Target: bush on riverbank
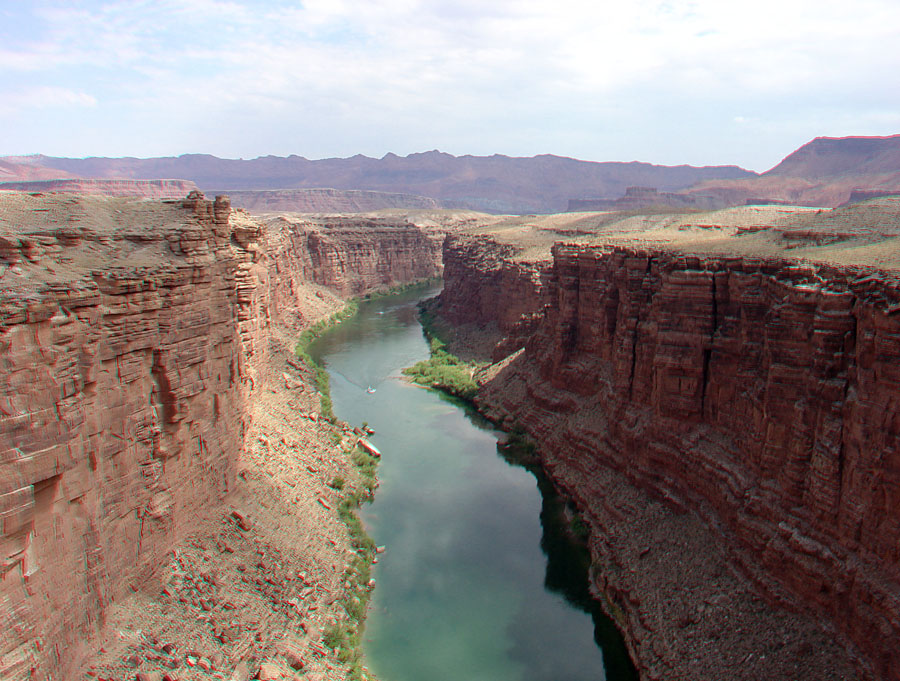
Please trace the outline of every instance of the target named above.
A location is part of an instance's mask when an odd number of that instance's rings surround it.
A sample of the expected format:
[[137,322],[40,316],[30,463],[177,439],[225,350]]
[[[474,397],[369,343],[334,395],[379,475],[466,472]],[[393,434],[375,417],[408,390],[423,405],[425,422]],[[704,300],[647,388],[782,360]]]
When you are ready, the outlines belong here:
[[328,329],[355,315],[358,311],[358,302],[352,298],[342,309],[328,317],[321,320],[302,332],[295,348],[295,354],[315,371],[315,385],[320,397],[320,414],[330,421],[334,421],[333,405],[330,394],[330,384],[328,372],[324,367],[315,362],[309,354],[308,349],[312,342],[320,336]]
[[473,367],[446,351],[443,342],[436,338],[431,338],[430,342],[431,350],[431,357],[403,370],[403,374],[409,376],[415,383],[442,390],[450,394],[468,401],[472,401],[477,393],[477,385],[472,377]]
[[324,642],[328,647],[339,649],[338,658],[348,666],[350,673],[349,678],[355,681],[361,681],[364,677],[362,669],[360,644],[366,610],[371,590],[371,566],[376,553],[376,547],[356,512],[361,503],[372,499],[377,484],[376,471],[378,459],[357,446],[349,455],[359,474],[359,485],[342,500],[338,508],[338,515],[346,526],[355,555],[344,575],[344,582],[350,585],[345,591],[340,602],[350,619],[349,623],[338,624],[325,631]]

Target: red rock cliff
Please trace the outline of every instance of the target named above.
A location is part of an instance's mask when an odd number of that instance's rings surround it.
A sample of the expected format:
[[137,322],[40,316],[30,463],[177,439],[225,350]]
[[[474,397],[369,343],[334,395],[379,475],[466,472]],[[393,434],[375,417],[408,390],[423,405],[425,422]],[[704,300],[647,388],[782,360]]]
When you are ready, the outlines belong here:
[[246,427],[248,353],[241,352],[235,272],[240,255],[231,247],[228,202],[195,200],[165,204],[83,198],[64,199],[17,194],[3,199],[5,226],[20,226],[4,235],[0,249],[2,266],[0,432],[0,516],[2,520],[3,607],[0,611],[0,678],[26,678],[33,667],[37,678],[63,677],[83,652],[77,646],[96,631],[108,605],[151,570],[188,522],[209,502],[222,498],[234,481],[234,461]]
[[385,288],[412,281],[440,276],[442,272],[441,251],[445,231],[424,229],[399,220],[377,219],[361,216],[354,218],[335,217],[318,219],[299,216],[278,216],[267,221],[271,241],[270,254],[273,282],[278,298],[289,303],[294,298],[289,289],[299,281],[308,281],[330,288],[344,297],[358,295],[377,288]]
[[495,351],[495,359],[499,359],[523,344],[534,330],[535,312],[542,309],[546,302],[546,282],[551,268],[546,260],[516,260],[514,248],[483,236],[449,236],[445,240],[443,254],[445,281],[452,283],[445,288],[440,298],[440,314],[454,325],[473,325],[490,328],[501,341]]
[[284,320],[296,327],[308,320],[297,310],[300,283],[320,282],[345,295],[439,273],[440,239],[410,225],[385,228],[296,229],[291,225],[264,225],[230,209],[227,197],[211,202],[196,194],[183,201],[155,202],[83,196],[48,196],[8,193],[0,199],[0,524],[0,679],[67,678],[88,652],[81,647],[102,626],[109,605],[162,564],[164,553],[233,487],[237,457],[249,425],[248,402],[260,387],[256,369],[265,352],[272,320]]
[[[799,265],[784,260],[731,257],[685,257],[672,252],[562,245],[555,247],[543,315],[523,354],[510,361],[482,389],[482,406],[496,417],[519,421],[540,442],[549,468],[583,504],[601,509],[608,500],[590,496],[591,480],[607,468],[674,507],[694,511],[730,545],[741,566],[769,595],[825,618],[853,644],[880,678],[900,679],[900,424],[893,405],[900,397],[898,357],[900,278],[868,269]],[[446,261],[445,295],[451,302],[468,294],[467,263]],[[649,641],[637,654],[648,669],[665,656],[666,643]],[[498,318],[519,292],[514,288],[492,294]],[[625,582],[615,575],[600,575],[597,582],[614,593]],[[625,610],[641,596],[619,593]],[[647,624],[635,621],[622,625],[636,631]],[[489,317],[491,312],[475,307],[474,316]],[[618,567],[634,572],[635,564]],[[465,258],[465,247],[453,252]]]

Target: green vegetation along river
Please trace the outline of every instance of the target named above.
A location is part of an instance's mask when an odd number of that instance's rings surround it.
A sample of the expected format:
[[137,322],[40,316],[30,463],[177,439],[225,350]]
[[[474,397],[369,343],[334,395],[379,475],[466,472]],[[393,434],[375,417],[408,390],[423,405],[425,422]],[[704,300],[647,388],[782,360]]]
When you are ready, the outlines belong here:
[[623,681],[637,678],[618,632],[587,593],[587,553],[568,533],[563,504],[539,470],[522,466],[497,452],[498,431],[478,415],[449,398],[406,382],[399,371],[428,356],[428,345],[416,317],[416,301],[439,292],[432,287],[362,303],[357,315],[326,333],[310,347],[310,354],[329,369],[335,414],[355,426],[366,422],[377,431],[371,439],[383,453],[375,502],[363,506],[361,514],[376,544],[388,547],[374,567],[375,587],[364,634],[365,664],[383,681]]

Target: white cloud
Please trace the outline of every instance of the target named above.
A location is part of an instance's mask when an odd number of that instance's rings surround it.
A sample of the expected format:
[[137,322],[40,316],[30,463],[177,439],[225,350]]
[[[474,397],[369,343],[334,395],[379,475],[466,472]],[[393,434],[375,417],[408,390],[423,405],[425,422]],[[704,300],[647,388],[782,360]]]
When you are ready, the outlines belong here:
[[39,109],[69,109],[73,107],[94,107],[98,104],[96,98],[87,93],[59,87],[44,86],[31,88],[20,92],[10,94],[0,100],[0,112],[26,113],[30,110]]
[[[146,126],[139,139],[149,155],[175,141],[192,140],[219,154],[296,153],[331,155],[414,151],[439,146],[454,152],[531,154],[544,151],[594,158],[643,156],[645,160],[679,162],[650,155],[678,136],[683,160],[716,136],[716,155],[728,152],[722,141],[748,125],[735,126],[735,110],[758,131],[820,126],[808,138],[853,120],[886,133],[895,122],[888,112],[899,110],[900,51],[889,49],[900,37],[900,4],[893,0],[859,0],[853,4],[831,0],[757,0],[752,2],[633,0],[629,2],[602,0],[328,0],[251,2],[232,0],[130,1],[88,3],[34,2],[43,31],[0,49],[0,95],[6,111],[44,100],[70,106],[100,101],[93,114],[108,121],[109,141],[122,154],[135,152],[127,121]],[[155,119],[168,138],[157,137],[145,128]],[[778,148],[769,153],[779,158],[790,149]]]

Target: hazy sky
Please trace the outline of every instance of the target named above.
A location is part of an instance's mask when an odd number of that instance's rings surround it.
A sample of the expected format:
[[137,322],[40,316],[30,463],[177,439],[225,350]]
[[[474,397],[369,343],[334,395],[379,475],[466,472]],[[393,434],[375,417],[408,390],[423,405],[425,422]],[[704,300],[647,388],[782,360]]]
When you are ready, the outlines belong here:
[[591,160],[637,160],[668,164],[735,164],[764,171],[815,136],[900,134],[900,0],[310,0],[306,2],[190,0],[96,1],[0,0],[0,154],[155,156],[198,152],[233,158],[296,154],[312,158],[441,150],[454,154],[529,156],[550,153]]

